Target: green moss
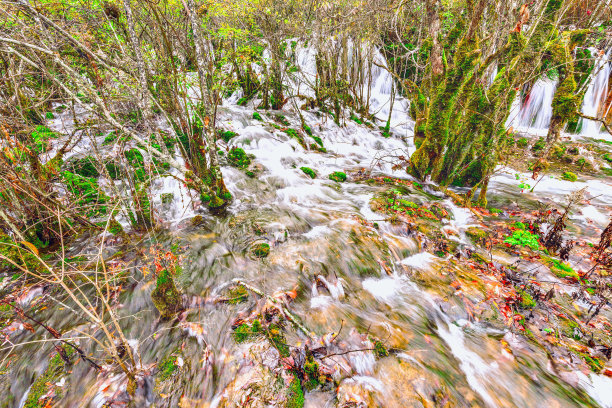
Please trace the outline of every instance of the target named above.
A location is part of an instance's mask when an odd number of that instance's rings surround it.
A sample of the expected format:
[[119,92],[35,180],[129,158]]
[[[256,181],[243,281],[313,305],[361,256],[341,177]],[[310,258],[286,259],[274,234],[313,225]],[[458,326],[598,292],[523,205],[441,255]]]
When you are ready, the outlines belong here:
[[113,218],[110,222],[108,227],[108,231],[115,236],[120,234],[123,232],[123,228],[120,223]]
[[219,131],[219,137],[226,142],[229,142],[229,140],[238,135],[236,132],[230,131]]
[[312,136],[312,137],[315,141],[320,147],[323,147],[323,143],[321,138],[317,136]]
[[337,171],[332,173],[327,177],[332,180],[338,182],[342,182],[346,181],[347,177],[345,173]]
[[526,225],[524,223],[520,222],[515,222],[513,225],[514,228],[521,230],[526,230]]
[[155,306],[158,310],[162,319],[168,319],[174,316],[182,310],[182,301],[180,293],[175,285],[174,280],[170,273],[167,269],[163,269],[157,274],[156,286],[151,295],[151,297]]
[[485,239],[488,235],[488,233],[482,229],[477,227],[469,227],[466,231],[466,235],[476,242],[480,242]]
[[251,325],[244,323],[238,326],[234,329],[233,336],[234,340],[238,343],[243,343],[251,338],[262,334],[262,329],[260,321],[256,318]]
[[121,167],[114,161],[109,161],[105,163],[106,172],[107,171],[110,178],[114,180],[118,180],[122,178],[123,174]]
[[552,265],[550,267],[551,272],[555,275],[560,278],[567,278],[577,280],[579,279],[579,275],[573,269],[569,264],[550,258],[549,261]]
[[[66,363],[59,354],[55,354],[51,359],[46,369],[32,384],[24,405],[24,408],[39,408],[54,405],[53,402],[61,399],[63,393],[61,388],[56,388],[54,397],[43,399],[41,398],[47,394],[50,388],[55,383],[61,379],[66,372],[67,367]],[[74,353],[73,349],[69,347],[65,347],[64,350],[65,354],[70,358]]]
[[576,174],[572,172],[567,171],[563,173],[561,177],[564,181],[565,180],[573,182],[577,181],[578,178]]
[[603,155],[603,159],[608,162],[611,163],[612,163],[612,155],[608,153],[607,153]]
[[117,140],[117,133],[114,131],[112,131],[106,136],[102,144],[102,146],[104,146],[112,144]]
[[354,114],[351,114],[350,119],[351,120],[358,124],[363,124],[363,120],[362,120]]
[[54,119],[55,117],[55,115],[51,112],[47,112],[45,115],[46,119]]
[[245,151],[241,148],[233,147],[230,151],[227,157],[229,162],[232,166],[237,167],[243,169],[247,168],[250,165],[251,161]]
[[536,302],[532,296],[528,293],[526,291],[518,289],[517,292],[520,297],[520,304],[523,309],[532,309],[536,306]]
[[531,232],[523,230],[515,230],[512,236],[505,239],[504,242],[512,245],[525,246],[535,250],[539,249],[539,236],[531,233]]
[[60,136],[45,126],[39,125],[35,129],[31,134],[32,141],[34,142],[35,148],[36,153],[42,153],[47,151],[49,147],[49,140],[54,139]]
[[170,354],[158,364],[157,369],[158,369],[157,380],[161,382],[165,381],[169,379],[174,376],[177,371],[179,367],[177,364],[177,356],[173,354]]
[[284,408],[303,408],[305,403],[303,390],[299,380],[296,376],[290,384],[287,395],[287,400]]
[[[307,134],[310,136],[312,136],[313,135],[312,130],[308,125],[304,124],[302,128],[305,132]],[[320,143],[321,145],[323,144],[321,143]],[[320,141],[320,138],[319,139]]]
[[251,249],[252,254],[258,258],[264,258],[268,256],[270,251],[270,247],[269,244],[265,243],[260,243],[252,246]]
[[72,193],[77,206],[82,206],[87,215],[92,216],[106,214],[106,207],[105,205],[110,199],[101,191],[95,178],[81,176],[77,174],[67,171],[63,171],[61,175],[68,191]]
[[286,343],[286,340],[281,327],[272,323],[268,328],[267,332],[266,332],[268,339],[272,345],[276,348],[279,353],[281,357],[287,357],[290,355],[290,351],[289,347]]
[[256,112],[254,112],[252,116],[252,118],[259,121],[263,121],[263,119],[260,113]]
[[545,142],[544,138],[539,138],[537,142],[533,145],[532,150],[534,152],[540,152],[544,149],[546,145],[546,140]]
[[227,293],[228,301],[229,304],[237,304],[245,302],[248,300],[248,291],[242,286],[235,286],[237,287],[230,288]]
[[316,178],[316,174],[315,171],[310,168],[306,167],[300,167],[300,171],[301,170],[312,179]]
[[[7,258],[19,266],[37,273],[45,270],[43,266],[35,255],[31,253],[29,249],[26,249],[20,245],[8,236],[0,232],[0,254]],[[10,262],[4,259],[0,259],[0,272],[18,271],[18,269]]]

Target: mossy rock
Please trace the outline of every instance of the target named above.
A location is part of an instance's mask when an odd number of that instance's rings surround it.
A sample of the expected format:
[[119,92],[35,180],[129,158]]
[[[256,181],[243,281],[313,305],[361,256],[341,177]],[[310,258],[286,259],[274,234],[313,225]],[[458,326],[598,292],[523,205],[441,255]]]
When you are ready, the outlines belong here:
[[469,227],[466,231],[466,235],[471,238],[474,242],[481,242],[487,238],[488,234],[486,231],[480,228],[476,227]]
[[577,181],[578,178],[576,174],[572,172],[567,171],[563,173],[561,177],[562,179],[568,181],[573,182]]
[[238,135],[237,133],[232,131],[226,130],[219,130],[218,132],[219,138],[220,138],[226,142],[228,142],[233,138]]
[[247,168],[251,164],[251,160],[244,150],[241,148],[233,147],[230,151],[227,157],[230,164],[235,167],[243,169]]
[[[38,408],[50,406],[58,406],[53,403],[60,400],[63,394],[62,388],[56,388],[54,393],[50,397],[42,398],[49,393],[50,388],[66,374],[69,364],[67,364],[59,353],[56,353],[51,359],[46,369],[31,385],[30,390],[23,406],[25,408]],[[70,360],[72,355],[75,353],[73,347],[62,347],[64,355]]]
[[306,167],[300,167],[300,171],[301,170],[312,179],[316,178],[316,173],[313,169]]
[[347,177],[347,175],[343,172],[341,172],[337,171],[332,173],[327,177],[332,180],[338,182],[342,182],[346,181]]
[[251,251],[254,256],[258,258],[264,258],[268,256],[270,251],[270,247],[269,244],[265,243],[258,243],[260,244],[256,244],[251,247]]
[[162,319],[170,319],[183,310],[182,298],[174,282],[174,280],[170,273],[165,268],[157,274],[158,275],[155,288],[151,294],[152,301],[159,312]]
[[300,380],[296,377],[295,377],[290,384],[287,393],[287,399],[285,404],[285,408],[303,408],[305,403],[304,397],[304,393],[302,388]]

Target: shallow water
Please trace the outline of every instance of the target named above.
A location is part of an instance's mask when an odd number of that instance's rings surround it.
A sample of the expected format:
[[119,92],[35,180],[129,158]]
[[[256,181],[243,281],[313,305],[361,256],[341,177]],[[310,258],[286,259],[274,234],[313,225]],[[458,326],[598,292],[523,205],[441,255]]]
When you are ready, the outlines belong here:
[[[150,237],[139,246],[157,245],[166,249],[177,243],[183,248],[182,269],[178,282],[190,306],[181,322],[160,322],[149,295],[155,284],[138,263],[129,265],[131,276],[116,302],[122,327],[142,369],[136,406],[175,406],[180,396],[201,406],[231,406],[231,392],[254,367],[249,349],[232,341],[232,325],[237,316],[248,316],[255,303],[231,305],[209,301],[222,293],[233,278],[239,278],[269,294],[298,289],[291,310],[318,336],[334,333],[349,344],[353,330],[374,335],[399,353],[380,360],[365,352],[350,354],[341,387],[359,389],[370,396],[370,406],[394,407],[425,406],[438,394],[452,406],[527,407],[612,406],[612,380],[606,376],[553,368],[546,353],[495,320],[473,320],[464,300],[478,304],[478,294],[455,295],[447,289],[449,276],[458,272],[448,260],[423,249],[418,239],[370,208],[370,200],[386,187],[354,181],[358,171],[371,177],[384,176],[411,179],[403,170],[394,170],[388,156],[409,155],[414,149],[411,138],[412,123],[406,120],[405,110],[394,108],[392,137],[384,138],[379,130],[346,120],[344,127],[315,112],[303,112],[305,123],[323,140],[326,152],[306,151],[298,142],[270,125],[276,112],[261,112],[264,123],[251,118],[254,110],[227,102],[220,110],[219,125],[238,134],[226,147],[241,146],[263,170],[255,179],[234,168],[222,167],[226,183],[235,199],[225,218],[214,217],[195,208],[191,194],[169,176],[154,183],[154,205],[160,209],[169,231]],[[492,179],[489,195],[492,203],[536,209],[537,201],[561,203],[568,193],[586,186],[591,202],[570,218],[587,238],[604,226],[611,211],[612,187],[607,180],[589,180],[573,183],[545,177],[532,193],[520,190],[514,172],[508,171]],[[9,407],[22,407],[34,377],[46,368],[53,347],[48,335],[38,328],[31,332],[18,327],[9,340],[17,346],[2,345],[1,356],[11,359],[10,392],[14,397]],[[81,361],[65,379],[63,407],[101,407],[126,385],[126,377],[114,371],[98,374]],[[418,203],[440,202],[452,214],[443,226],[462,249],[472,245],[464,231],[481,222],[467,209],[457,207],[450,200],[423,192],[414,192],[406,197]],[[45,292],[56,302],[64,302],[60,309],[46,308],[35,313],[50,325],[65,332],[87,331],[65,295]],[[185,368],[177,384],[163,392],[165,399],[156,392],[153,365],[180,349]],[[379,107],[384,118],[390,79],[382,70],[376,72],[372,104]],[[337,406],[332,391],[306,393],[307,407]],[[252,243],[269,242],[271,255],[261,261],[248,253]],[[341,184],[326,178],[333,171],[346,171],[350,180]],[[293,113],[283,111],[292,128],[300,129],[299,118]],[[289,344],[299,344],[305,340],[298,332],[287,333]],[[314,169],[319,176],[312,180],[299,169],[304,166]],[[160,194],[174,192],[173,201],[164,208]],[[196,227],[185,221],[199,213],[204,221]],[[94,350],[89,340],[77,339],[87,351]],[[310,63],[305,51],[298,57],[301,64]],[[25,298],[24,303],[35,303],[36,298]]]

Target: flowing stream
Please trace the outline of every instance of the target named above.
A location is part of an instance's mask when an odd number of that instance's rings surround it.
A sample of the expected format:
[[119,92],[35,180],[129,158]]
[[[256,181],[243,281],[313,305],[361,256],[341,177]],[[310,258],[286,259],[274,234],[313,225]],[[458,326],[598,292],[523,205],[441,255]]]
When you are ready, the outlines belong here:
[[[141,366],[149,369],[162,358],[181,348],[187,373],[178,385],[186,400],[204,399],[209,407],[216,406],[251,368],[248,349],[232,341],[232,321],[247,309],[245,305],[221,305],[205,301],[221,292],[233,278],[241,278],[269,294],[299,288],[291,309],[315,334],[340,333],[349,341],[352,330],[371,333],[402,353],[376,361],[370,353],[354,353],[349,359],[353,369],[342,382],[371,395],[370,406],[400,407],[425,406],[426,396],[444,394],[452,406],[511,407],[612,406],[612,378],[552,365],[545,351],[531,346],[527,340],[494,320],[473,320],[461,296],[450,295],[440,277],[457,272],[447,258],[437,257],[412,234],[370,209],[370,200],[384,189],[381,185],[354,181],[362,174],[411,180],[403,169],[394,170],[390,158],[414,152],[407,102],[396,94],[391,119],[391,137],[384,138],[380,130],[346,119],[344,126],[337,126],[329,116],[312,111],[302,112],[304,122],[322,139],[326,152],[306,150],[295,139],[270,125],[277,115],[284,115],[293,129],[302,127],[295,112],[260,111],[263,121],[253,119],[254,105],[240,107],[232,97],[220,108],[219,125],[238,134],[228,145],[242,147],[262,171],[253,179],[234,167],[223,166],[225,181],[235,200],[222,219],[193,208],[191,195],[175,180],[168,177],[157,181],[153,189],[155,203],[168,227],[168,232],[150,237],[142,246],[156,243],[166,248],[175,242],[186,248],[179,284],[191,304],[183,322],[160,322],[149,296],[154,282],[144,277],[138,264],[131,265],[134,279],[129,279],[119,301],[122,325]],[[512,204],[524,208],[536,207],[536,200],[559,202],[570,192],[586,186],[592,198],[590,205],[574,216],[571,221],[588,236],[594,225],[603,226],[612,210],[612,186],[601,181],[571,183],[553,179],[543,181],[533,193],[522,193],[511,170],[493,179],[489,194],[492,205]],[[23,407],[33,377],[45,370],[52,347],[51,341],[28,343],[42,336],[17,327],[11,341],[23,345],[3,348],[3,353],[25,356],[14,361],[20,376],[13,377],[10,392],[16,397],[9,407]],[[103,407],[127,381],[123,374],[99,374],[81,362],[65,380],[65,407]],[[462,250],[472,245],[464,233],[469,226],[481,223],[470,211],[456,206],[426,186],[408,197],[417,204],[439,201],[451,214],[441,228],[449,232]],[[520,107],[519,126],[545,128],[551,114],[545,109],[552,99],[553,81],[537,83],[526,106]],[[372,69],[371,107],[383,125],[389,115],[392,78],[383,68]],[[54,328],[73,328],[71,305],[36,312]],[[155,385],[152,377],[144,375],[138,393],[139,406],[153,406]],[[329,391],[306,392],[306,407],[336,406]],[[599,82],[599,74],[591,85],[584,109],[586,114],[607,85]],[[270,243],[270,256],[262,260],[249,256],[249,248],[256,242]],[[297,51],[301,71],[313,73],[313,57],[306,48]],[[350,177],[346,183],[337,183],[326,176],[335,171],[345,171]],[[71,251],[95,251],[85,239]],[[304,166],[314,169],[318,176],[313,180],[299,169]],[[287,341],[293,345],[304,341],[296,334],[288,334]],[[189,219],[199,214],[204,220],[197,226],[191,225]],[[174,193],[171,203],[161,203],[163,193]],[[466,291],[465,297],[476,303],[479,296]],[[512,262],[499,253],[496,262]],[[60,115],[55,126],[70,121]],[[582,130],[598,131],[586,123]],[[253,233],[257,226],[264,234]]]

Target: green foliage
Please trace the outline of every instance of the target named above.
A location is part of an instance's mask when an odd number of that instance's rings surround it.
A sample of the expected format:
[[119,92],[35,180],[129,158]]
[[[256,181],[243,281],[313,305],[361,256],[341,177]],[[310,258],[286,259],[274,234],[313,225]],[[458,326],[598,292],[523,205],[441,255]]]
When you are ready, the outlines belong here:
[[524,137],[522,137],[516,141],[516,145],[521,148],[523,148],[527,147],[528,143],[528,140]]
[[327,177],[332,180],[338,182],[342,182],[346,181],[347,177],[345,173],[337,171],[332,173]]
[[[28,249],[26,249],[20,245],[8,236],[0,232],[0,254],[21,267],[34,272],[39,272],[44,269],[37,257]],[[16,271],[19,269],[10,262],[0,257],[0,272]]]
[[316,174],[314,170],[310,168],[306,167],[300,167],[300,171],[301,170],[312,179],[316,178]]
[[45,126],[39,125],[35,129],[31,134],[31,138],[34,143],[35,153],[43,153],[47,151],[49,147],[49,140],[54,139],[60,136]]
[[227,131],[223,131],[221,129],[218,133],[220,138],[226,142],[229,142],[229,140],[238,135],[236,132],[225,130]]
[[572,172],[568,171],[567,171],[562,174],[562,179],[565,180],[573,182],[577,181],[578,178],[576,174]]
[[511,245],[525,246],[535,250],[539,249],[540,244],[538,240],[539,236],[528,231],[524,230],[515,230],[512,236],[505,239],[504,242]]
[[351,114],[350,119],[351,120],[355,122],[360,125],[364,123],[363,120],[362,120],[354,114]]
[[235,167],[243,169],[247,168],[250,165],[251,161],[245,151],[241,148],[233,147],[230,151],[227,157],[230,164]]
[[[307,135],[311,136],[313,135],[312,130],[308,125],[304,124],[302,128],[305,132]],[[321,143],[317,142],[321,145],[323,144]],[[319,139],[320,141],[320,138]]]
[[67,171],[63,171],[61,175],[68,191],[73,194],[77,206],[85,207],[86,212],[89,216],[104,214],[106,213],[106,207],[105,205],[110,199],[101,191],[95,178],[81,176],[77,174]]
[[259,121],[263,121],[263,119],[260,113],[256,112],[254,112],[252,116],[253,118],[254,119]]
[[161,198],[162,205],[163,204],[170,204],[174,199],[174,194],[172,193],[163,193],[160,198]]
[[87,156],[82,158],[76,159],[72,159],[67,162],[65,166],[66,170],[84,177],[89,177],[96,178],[101,175],[96,167],[97,160],[92,156]]
[[544,138],[539,138],[537,142],[533,145],[532,150],[534,152],[539,152],[541,151],[545,148],[546,144],[546,140],[545,142]]
[[256,318],[251,325],[244,323],[238,326],[234,329],[233,336],[234,340],[238,343],[242,343],[248,340],[253,337],[261,335],[263,331],[260,321]]
[[245,302],[248,300],[248,291],[242,286],[240,285],[229,289],[227,295],[229,304],[237,304]]

